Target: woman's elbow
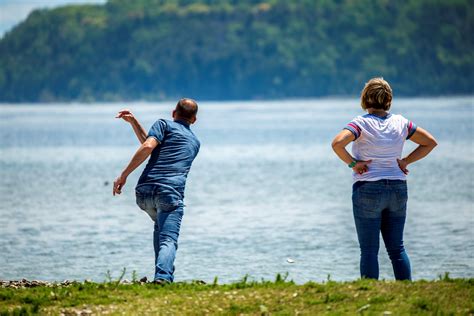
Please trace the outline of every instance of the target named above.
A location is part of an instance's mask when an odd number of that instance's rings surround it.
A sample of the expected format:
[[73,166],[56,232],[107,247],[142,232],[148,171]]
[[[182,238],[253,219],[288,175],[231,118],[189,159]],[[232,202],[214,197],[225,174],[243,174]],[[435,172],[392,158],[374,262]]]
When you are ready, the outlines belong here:
[[432,148],[435,148],[438,144],[436,139],[433,137],[431,139],[430,137],[428,144],[426,145]]
[[342,141],[338,139],[334,139],[331,145],[333,150],[336,152],[338,150],[344,147],[345,147]]

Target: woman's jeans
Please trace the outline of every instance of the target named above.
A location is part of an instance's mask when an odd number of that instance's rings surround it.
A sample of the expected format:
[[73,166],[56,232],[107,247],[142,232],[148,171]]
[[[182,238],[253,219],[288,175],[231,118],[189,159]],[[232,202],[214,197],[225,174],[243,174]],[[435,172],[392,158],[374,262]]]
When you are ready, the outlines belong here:
[[361,251],[360,268],[361,278],[367,278],[378,279],[379,275],[378,257],[379,245],[379,236],[381,232],[388,254],[392,263],[396,280],[411,280],[411,271],[409,259],[405,251],[403,243],[403,233],[406,216],[407,202],[407,188],[406,181],[398,180],[380,180],[378,181],[361,181],[354,183],[352,196],[354,217]]
[[154,222],[154,232],[155,272],[154,280],[164,280],[169,282],[173,282],[174,276],[174,263],[178,246],[178,240],[181,222],[183,215],[183,204],[182,199],[167,188],[159,185],[142,185],[136,188],[136,199],[137,205],[149,215]]

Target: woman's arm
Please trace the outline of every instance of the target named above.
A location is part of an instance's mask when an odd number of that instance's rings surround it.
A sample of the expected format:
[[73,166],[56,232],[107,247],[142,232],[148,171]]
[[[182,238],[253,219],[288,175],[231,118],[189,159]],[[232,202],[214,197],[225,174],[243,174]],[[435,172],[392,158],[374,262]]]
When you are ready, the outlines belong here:
[[137,137],[141,144],[143,144],[146,140],[147,134],[143,127],[141,125],[130,110],[126,109],[119,111],[116,117],[117,118],[121,118],[130,123]]
[[357,173],[361,174],[368,171],[368,164],[370,164],[372,160],[366,161],[357,161],[349,154],[345,147],[351,142],[356,139],[355,138],[354,134],[348,130],[344,129],[338,134],[337,134],[332,143],[332,147],[337,156],[344,162],[348,165],[355,161],[357,162],[352,169]]
[[428,155],[437,145],[436,139],[427,131],[417,126],[416,132],[410,137],[410,140],[420,145],[405,158],[397,160],[400,168],[406,175],[408,172],[407,166],[412,163],[421,159]]

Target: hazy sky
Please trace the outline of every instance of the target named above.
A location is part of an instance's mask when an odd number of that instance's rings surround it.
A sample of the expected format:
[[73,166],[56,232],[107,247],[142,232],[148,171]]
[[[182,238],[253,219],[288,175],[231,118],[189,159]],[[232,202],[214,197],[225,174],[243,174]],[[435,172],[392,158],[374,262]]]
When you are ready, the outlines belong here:
[[5,32],[9,30],[15,25],[25,19],[32,10],[39,8],[49,8],[69,4],[94,3],[105,3],[105,0],[0,0],[0,37],[2,37]]

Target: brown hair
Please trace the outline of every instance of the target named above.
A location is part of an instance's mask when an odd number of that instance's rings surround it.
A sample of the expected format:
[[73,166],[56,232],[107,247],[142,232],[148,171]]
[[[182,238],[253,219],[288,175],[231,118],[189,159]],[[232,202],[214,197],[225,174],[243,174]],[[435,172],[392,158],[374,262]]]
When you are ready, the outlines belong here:
[[365,110],[370,108],[375,109],[389,110],[391,106],[392,96],[392,90],[389,84],[382,77],[370,79],[365,85],[362,91],[361,96],[361,107]]
[[192,120],[196,115],[198,111],[198,106],[195,100],[184,98],[180,100],[179,100],[176,106],[175,110],[178,117],[187,120]]

